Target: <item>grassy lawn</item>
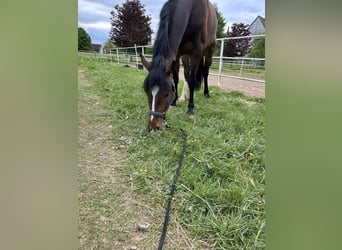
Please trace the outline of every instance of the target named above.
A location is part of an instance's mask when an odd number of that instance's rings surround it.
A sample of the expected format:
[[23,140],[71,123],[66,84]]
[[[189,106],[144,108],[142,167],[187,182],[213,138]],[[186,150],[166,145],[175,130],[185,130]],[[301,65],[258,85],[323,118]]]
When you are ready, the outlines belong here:
[[[167,123],[172,128],[151,133],[147,133],[147,98],[141,87],[147,72],[106,62],[79,58],[79,67],[83,70],[92,90],[100,96],[103,104],[110,112],[111,133],[110,137],[119,147],[123,155],[127,155],[125,171],[129,174],[129,186],[136,195],[148,196],[151,203],[166,206],[170,185],[179,160],[182,146],[182,136],[178,128],[183,128],[188,134],[187,151],[177,185],[176,193],[172,205],[171,217],[176,216],[181,226],[192,238],[204,243],[212,249],[265,249],[265,106],[264,99],[248,98],[237,92],[226,93],[217,87],[210,87],[211,99],[207,100],[203,95],[203,89],[195,94],[195,117],[186,116],[187,103],[178,103],[178,107],[169,109]],[[155,230],[161,232],[162,225]]]

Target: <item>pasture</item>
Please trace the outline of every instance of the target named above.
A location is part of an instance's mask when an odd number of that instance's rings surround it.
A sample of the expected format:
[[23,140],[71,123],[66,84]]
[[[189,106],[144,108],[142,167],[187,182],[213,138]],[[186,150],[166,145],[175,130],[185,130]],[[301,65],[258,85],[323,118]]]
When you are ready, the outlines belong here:
[[[148,132],[146,128],[147,124],[147,98],[141,85],[148,72],[103,61],[79,57],[79,68],[83,73],[87,84],[79,87],[79,124],[80,128],[79,149],[79,227],[80,249],[129,249],[135,245],[138,249],[156,249],[161,233],[163,218],[170,188],[182,149],[182,135],[178,129],[182,128],[188,133],[188,142],[183,166],[178,180],[175,197],[172,203],[171,220],[168,230],[165,249],[265,249],[265,99],[247,97],[238,92],[225,92],[214,86],[209,87],[211,99],[207,100],[203,95],[203,85],[199,92],[195,92],[195,114],[192,118],[186,114],[187,102],[179,103],[167,113],[167,124],[171,127],[164,131]],[[145,232],[137,231],[135,224],[145,222],[149,224],[149,229]],[[179,92],[183,84],[180,80]],[[102,144],[97,144],[97,140],[102,140]]]

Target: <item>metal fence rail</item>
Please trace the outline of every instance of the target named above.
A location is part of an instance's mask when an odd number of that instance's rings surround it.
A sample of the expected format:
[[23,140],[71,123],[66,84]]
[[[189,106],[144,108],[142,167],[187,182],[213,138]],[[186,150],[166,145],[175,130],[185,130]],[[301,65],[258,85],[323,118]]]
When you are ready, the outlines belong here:
[[[253,36],[223,38],[217,39],[217,48],[218,50],[213,58],[213,62],[210,71],[210,75],[217,76],[217,84],[219,87],[220,83],[221,77],[227,77],[251,81],[265,83],[266,66],[266,62],[265,58],[232,57],[224,57],[223,54],[225,41],[232,39],[254,39],[258,37],[263,37],[266,35],[255,35]],[[152,46],[135,46],[133,47],[103,49],[103,53],[79,51],[78,53],[80,57],[88,58],[92,58],[109,61],[113,63],[129,65],[135,66],[139,69],[143,69],[139,55],[142,54],[150,61],[152,57]]]

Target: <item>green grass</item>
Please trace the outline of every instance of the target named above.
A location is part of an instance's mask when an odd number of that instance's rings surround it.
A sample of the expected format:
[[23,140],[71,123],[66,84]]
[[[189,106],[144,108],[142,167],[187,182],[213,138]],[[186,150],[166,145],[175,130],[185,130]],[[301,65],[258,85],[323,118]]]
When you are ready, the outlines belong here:
[[178,107],[170,109],[167,122],[172,128],[151,133],[147,132],[147,98],[141,87],[147,72],[121,66],[106,62],[79,58],[79,65],[85,72],[87,79],[93,84],[92,88],[100,94],[105,105],[112,109],[113,138],[129,156],[127,170],[130,174],[130,185],[137,194],[150,194],[151,202],[162,204],[165,208],[174,173],[177,167],[182,147],[182,139],[179,128],[183,128],[188,134],[187,152],[177,185],[171,216],[177,215],[180,222],[193,238],[206,242],[214,249],[265,249],[265,243],[265,113],[264,99],[248,98],[237,92],[227,93],[216,87],[210,87],[211,99],[207,100],[203,95],[203,89],[195,94],[195,117],[186,116],[187,103],[178,103]]

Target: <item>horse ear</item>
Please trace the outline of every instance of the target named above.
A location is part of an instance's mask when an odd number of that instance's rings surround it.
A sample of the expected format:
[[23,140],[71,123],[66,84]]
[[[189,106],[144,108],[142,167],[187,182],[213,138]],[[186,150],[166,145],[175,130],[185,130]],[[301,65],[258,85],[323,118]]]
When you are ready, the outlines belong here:
[[145,68],[149,71],[150,69],[150,64],[141,53],[140,55],[141,61]]

